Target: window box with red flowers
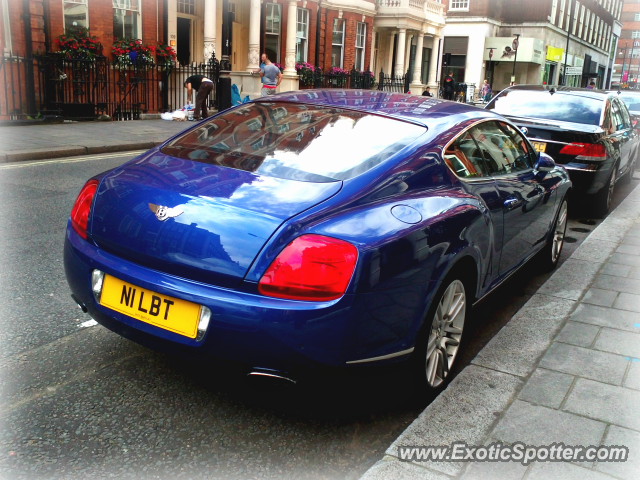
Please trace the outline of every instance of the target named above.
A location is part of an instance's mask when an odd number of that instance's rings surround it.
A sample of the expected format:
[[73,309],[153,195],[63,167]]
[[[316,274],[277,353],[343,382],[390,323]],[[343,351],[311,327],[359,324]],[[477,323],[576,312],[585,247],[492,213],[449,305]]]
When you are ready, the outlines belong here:
[[156,50],[154,46],[144,45],[141,40],[120,38],[117,38],[112,45],[112,53],[114,56],[114,66],[121,68],[133,65],[144,66],[154,65],[155,63],[153,56]]
[[165,44],[161,42],[159,42],[156,48],[156,60],[158,65],[171,66],[176,60],[176,53],[172,47]]
[[91,36],[88,29],[80,27],[68,27],[64,35],[60,35],[54,42],[58,49],[57,53],[66,59],[79,60],[95,60],[96,56],[102,55],[102,45],[97,37]]

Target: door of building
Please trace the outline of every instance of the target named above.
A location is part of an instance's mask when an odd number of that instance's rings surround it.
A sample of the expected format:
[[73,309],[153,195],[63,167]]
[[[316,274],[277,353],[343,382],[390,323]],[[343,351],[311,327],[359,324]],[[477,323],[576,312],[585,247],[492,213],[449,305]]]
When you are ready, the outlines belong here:
[[179,17],[177,19],[177,49],[176,53],[177,61],[181,64],[189,64],[191,61],[191,19],[187,18]]

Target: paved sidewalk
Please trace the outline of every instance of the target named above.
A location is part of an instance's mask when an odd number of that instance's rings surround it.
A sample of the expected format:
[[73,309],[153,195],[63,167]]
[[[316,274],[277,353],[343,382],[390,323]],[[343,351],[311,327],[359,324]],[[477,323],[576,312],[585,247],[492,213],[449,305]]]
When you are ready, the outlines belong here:
[[163,142],[171,136],[193,125],[193,122],[178,122],[159,120],[138,120],[122,122],[80,122],[46,125],[0,127],[0,163],[55,158],[89,154],[96,154],[147,149]]
[[[387,450],[385,457],[364,474],[361,480],[388,479],[429,479],[498,480],[569,479],[584,480],[639,479],[640,474],[640,191],[639,186],[603,222],[476,357],[403,433]],[[539,462],[524,466],[519,463],[403,462],[398,460],[398,446],[425,446],[448,445],[459,440],[471,445],[487,445],[494,442],[509,444],[517,442],[537,446],[561,442],[565,445],[624,445],[630,449],[628,461],[611,463],[571,463]]]

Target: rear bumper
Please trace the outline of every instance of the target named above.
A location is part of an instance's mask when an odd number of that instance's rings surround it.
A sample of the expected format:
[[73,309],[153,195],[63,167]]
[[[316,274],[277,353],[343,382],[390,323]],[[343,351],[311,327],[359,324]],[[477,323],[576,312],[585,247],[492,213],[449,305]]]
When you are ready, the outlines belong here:
[[[71,290],[77,301],[84,304],[93,318],[107,328],[131,340],[153,349],[192,358],[222,359],[241,364],[251,368],[265,368],[293,374],[325,366],[346,366],[349,361],[386,355],[411,348],[417,327],[415,319],[422,316],[423,302],[417,302],[412,310],[408,305],[398,306],[403,312],[396,315],[389,311],[395,329],[390,329],[374,315],[370,307],[378,294],[346,295],[332,302],[303,302],[277,299],[208,285],[165,274],[121,259],[80,238],[71,228],[67,228],[64,255],[65,271]],[[207,332],[200,342],[132,318],[98,304],[91,290],[91,272],[96,268],[132,284],[163,294],[207,306],[212,314]],[[427,285],[416,286],[418,297],[424,297]],[[397,357],[380,363],[390,363],[404,358]]]
[[595,194],[606,185],[612,168],[610,162],[606,162],[602,164],[591,164],[571,163],[562,165],[569,173],[570,178],[572,182],[572,186],[574,194]]

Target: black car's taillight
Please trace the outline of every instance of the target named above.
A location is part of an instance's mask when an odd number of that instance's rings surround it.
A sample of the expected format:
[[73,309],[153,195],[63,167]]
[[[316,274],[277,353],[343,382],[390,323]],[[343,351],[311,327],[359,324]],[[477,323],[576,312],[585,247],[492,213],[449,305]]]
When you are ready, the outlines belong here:
[[607,153],[604,145],[600,144],[576,143],[571,143],[562,148],[559,153],[569,155],[576,156],[576,160],[591,161],[602,161],[606,159]]

